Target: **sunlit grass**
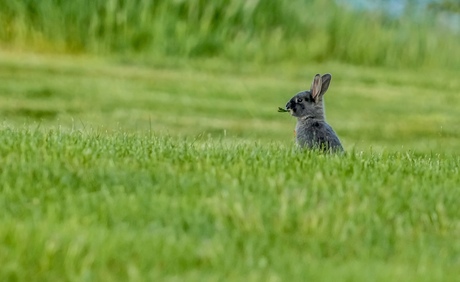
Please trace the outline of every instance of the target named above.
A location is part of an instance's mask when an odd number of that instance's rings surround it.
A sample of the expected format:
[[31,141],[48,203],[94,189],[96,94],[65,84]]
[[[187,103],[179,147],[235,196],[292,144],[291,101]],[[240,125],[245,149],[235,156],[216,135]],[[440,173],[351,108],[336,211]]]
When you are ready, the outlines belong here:
[[[0,1],[0,281],[457,281],[460,276],[460,214],[459,210],[460,92],[458,35],[441,24],[434,13],[404,15],[400,20],[379,13],[353,11],[333,1],[98,1]],[[347,150],[345,155],[328,155],[299,151],[294,142],[295,119],[276,110],[297,92],[308,88],[315,73],[332,73],[333,79],[326,97],[326,116]]]
[[459,150],[458,135],[460,122],[456,106],[460,102],[457,94],[460,88],[455,72],[435,70],[422,70],[416,71],[354,67],[338,64],[309,65],[305,68],[292,65],[279,65],[265,69],[252,67],[226,68],[218,61],[190,61],[182,66],[154,65],[110,61],[85,57],[75,58],[63,56],[56,58],[52,57],[10,53],[2,53],[0,71],[1,110],[4,123],[13,125],[34,124],[46,127],[59,127],[79,129],[98,129],[112,131],[145,132],[150,131],[177,136],[205,136],[222,137],[260,141],[276,141],[292,145],[295,119],[284,113],[278,113],[277,109],[296,93],[308,87],[314,74],[329,72],[333,75],[331,87],[326,96],[326,118],[338,133],[347,149],[368,150],[370,146],[378,150],[410,150],[422,152],[455,152]]
[[[453,72],[433,70],[412,71],[356,67],[338,64],[312,65],[303,68],[287,65],[264,69],[251,66],[224,66],[218,61],[161,62],[157,64],[134,63],[88,57],[57,57],[1,52],[0,81],[2,124],[0,131],[0,202],[1,280],[102,280],[106,281],[179,280],[275,280],[303,281],[307,278],[319,281],[341,280],[366,281],[455,281],[459,274],[458,214],[459,180],[457,93],[460,86]],[[298,151],[293,142],[294,119],[276,110],[293,94],[309,85],[312,73],[332,72],[333,80],[326,98],[327,117],[341,138],[347,152],[344,156],[332,156]]]
[[102,280],[106,281],[147,280],[279,280],[302,281],[306,278],[322,281],[333,279],[358,281],[399,279],[406,281],[455,281],[459,274],[458,259],[460,248],[458,241],[459,160],[455,155],[435,154],[351,152],[342,156],[332,156],[298,151],[292,147],[277,143],[246,142],[222,139],[161,137],[148,132],[137,134],[117,132],[51,130],[39,131],[29,128],[11,128],[3,126],[0,131],[1,188],[0,239],[2,243],[0,278],[6,281],[43,280]]

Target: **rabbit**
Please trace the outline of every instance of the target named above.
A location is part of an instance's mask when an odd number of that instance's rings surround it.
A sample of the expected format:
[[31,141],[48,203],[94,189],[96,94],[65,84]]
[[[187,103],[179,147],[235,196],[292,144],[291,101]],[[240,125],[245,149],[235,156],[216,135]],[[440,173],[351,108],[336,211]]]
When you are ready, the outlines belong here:
[[331,74],[324,74],[323,76],[316,74],[313,80],[310,90],[300,92],[290,99],[285,108],[293,116],[297,118],[297,122],[295,130],[297,144],[302,148],[316,149],[325,152],[343,152],[344,150],[340,141],[337,135],[329,124],[325,120],[325,112],[323,102],[323,97],[329,86],[332,78]]

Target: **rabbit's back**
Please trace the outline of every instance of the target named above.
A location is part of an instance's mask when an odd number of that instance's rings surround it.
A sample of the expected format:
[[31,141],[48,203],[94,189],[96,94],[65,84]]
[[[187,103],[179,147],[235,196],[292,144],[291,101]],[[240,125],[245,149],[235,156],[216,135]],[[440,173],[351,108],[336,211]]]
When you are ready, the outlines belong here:
[[296,135],[297,143],[302,147],[306,147],[314,149],[319,149],[325,151],[330,151],[340,152],[344,150],[339,139],[334,131],[331,126],[324,121],[320,120],[307,120],[305,121],[298,121],[296,128]]

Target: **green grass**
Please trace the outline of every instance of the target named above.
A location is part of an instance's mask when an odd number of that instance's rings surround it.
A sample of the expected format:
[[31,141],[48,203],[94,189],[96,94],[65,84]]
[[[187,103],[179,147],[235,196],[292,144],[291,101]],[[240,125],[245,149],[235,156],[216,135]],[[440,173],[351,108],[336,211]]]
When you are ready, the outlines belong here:
[[[459,156],[459,84],[456,72],[433,69],[410,70],[360,67],[333,63],[317,65],[224,65],[222,60],[153,60],[141,62],[90,57],[48,56],[23,53],[0,52],[0,111],[2,118],[0,131],[0,280],[5,281],[283,281],[456,281],[460,274]],[[333,156],[298,151],[293,144],[294,118],[276,111],[294,94],[308,86],[316,72],[332,72],[333,80],[326,98],[327,116],[348,151],[345,156]]]
[[[436,12],[406,13],[399,19],[378,13],[353,11],[330,1],[133,1],[57,1],[0,1],[0,214],[0,281],[457,281],[460,276],[460,178],[459,174],[460,98],[458,33],[445,27]],[[347,152],[343,155],[328,155],[299,151],[294,144],[294,118],[276,111],[296,93],[309,87],[314,74],[332,72],[333,80],[326,96],[327,120],[337,132]]]
[[276,281],[370,281],[455,281],[459,275],[460,252],[458,199],[460,195],[459,159],[455,156],[436,154],[350,152],[344,156],[331,156],[298,151],[289,146],[264,142],[232,142],[210,139],[199,140],[138,134],[52,130],[41,132],[30,129],[2,127],[0,137],[1,172],[0,257],[2,281],[146,281],[214,281],[218,280],[247,281],[271,280]]
[[442,152],[451,153],[460,151],[459,137],[460,121],[458,110],[460,85],[455,71],[420,69],[416,71],[356,67],[334,63],[298,67],[294,65],[266,65],[262,68],[244,65],[224,65],[220,60],[139,63],[110,61],[90,57],[46,56],[2,52],[0,56],[0,90],[3,97],[0,101],[0,111],[6,124],[17,126],[35,124],[35,126],[137,132],[153,131],[174,136],[208,136],[260,141],[278,141],[288,145],[292,144],[295,120],[287,114],[278,113],[277,108],[284,105],[295,93],[309,87],[314,74],[329,72],[333,75],[331,87],[326,96],[326,107],[327,119],[338,133],[347,149],[367,150],[371,147],[378,151],[385,149],[393,151]]
[[0,0],[0,44],[3,48],[30,50],[34,51],[107,54],[139,54],[150,57],[167,57],[200,58],[219,57],[234,62],[293,62],[297,63],[337,61],[361,65],[404,67],[436,66],[457,69],[460,65],[460,55],[458,45],[460,34],[443,22],[443,15],[433,10],[414,12],[409,7],[399,19],[378,11],[355,11],[340,1],[331,0],[251,1],[239,0],[209,1],[195,0],[187,1],[153,0],[123,1],[119,0],[69,1],[46,0],[36,1],[20,1]]

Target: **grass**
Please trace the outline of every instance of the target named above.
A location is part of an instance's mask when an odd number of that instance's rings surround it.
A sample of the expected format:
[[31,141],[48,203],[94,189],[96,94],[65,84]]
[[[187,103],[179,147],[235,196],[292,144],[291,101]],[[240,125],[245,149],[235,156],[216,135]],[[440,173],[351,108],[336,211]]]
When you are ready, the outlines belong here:
[[308,87],[315,73],[331,72],[333,76],[331,87],[326,96],[327,119],[338,133],[347,149],[366,150],[371,146],[376,150],[410,150],[420,152],[458,152],[460,146],[457,142],[460,122],[456,105],[460,102],[457,94],[460,88],[456,72],[432,69],[414,71],[359,67],[332,63],[299,67],[295,65],[267,65],[263,68],[241,65],[223,68],[220,60],[177,62],[137,63],[102,60],[94,57],[42,56],[3,52],[0,57],[3,63],[0,68],[0,90],[4,98],[0,102],[0,110],[7,124],[18,126],[36,123],[46,127],[55,127],[133,132],[150,130],[174,136],[208,136],[260,141],[277,141],[291,145],[295,120],[286,114],[278,113],[277,108],[284,105],[296,93]]
[[[370,281],[456,281],[460,273],[460,214],[456,205],[460,197],[458,143],[460,121],[457,112],[459,84],[456,71],[421,69],[417,71],[353,66],[333,63],[300,67],[293,65],[223,65],[221,60],[131,61],[83,56],[53,56],[0,52],[0,110],[3,120],[0,130],[0,247],[1,281],[128,281],[160,280],[165,281],[265,280],[274,281]],[[294,119],[277,111],[293,94],[307,87],[316,72],[332,72],[333,80],[326,98],[328,120],[338,133],[348,153],[343,156],[331,156],[297,151],[293,145]]]
[[[335,1],[225,1],[209,3],[202,1],[0,1],[0,281],[442,281],[457,281],[460,274],[459,150],[460,146],[458,33],[445,27],[435,11],[417,14],[407,12],[399,18],[373,12],[353,11]],[[338,156],[299,151],[294,145],[294,118],[276,111],[296,93],[309,87],[314,74],[332,72],[333,78],[326,99],[327,119],[339,136],[347,152]]]
[[460,63],[458,47],[459,35],[452,26],[445,24],[446,15],[432,10],[418,12],[408,8],[401,17],[396,18],[379,11],[356,11],[345,5],[344,1],[326,0],[306,1],[302,0],[284,1],[254,1],[232,0],[212,2],[198,0],[188,1],[151,0],[133,1],[104,0],[86,1],[82,0],[68,1],[45,0],[39,1],[18,1],[0,0],[0,43],[4,48],[51,52],[107,54],[140,54],[150,57],[167,57],[200,58],[219,57],[234,62],[256,62],[260,63],[279,62],[321,62],[336,61],[349,64],[416,68],[423,66],[458,69]]
[[344,156],[330,156],[298,151],[291,147],[274,143],[228,142],[211,139],[196,140],[141,134],[90,132],[40,131],[4,127],[1,131],[0,149],[2,166],[0,203],[2,207],[0,239],[2,243],[0,276],[3,281],[48,280],[78,281],[209,280],[295,281],[320,280],[386,281],[395,279],[407,281],[455,281],[459,275],[460,247],[458,239],[460,215],[457,206],[460,195],[458,169],[460,160],[455,156],[436,154],[350,152]]

